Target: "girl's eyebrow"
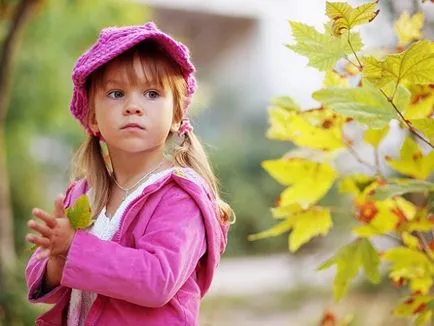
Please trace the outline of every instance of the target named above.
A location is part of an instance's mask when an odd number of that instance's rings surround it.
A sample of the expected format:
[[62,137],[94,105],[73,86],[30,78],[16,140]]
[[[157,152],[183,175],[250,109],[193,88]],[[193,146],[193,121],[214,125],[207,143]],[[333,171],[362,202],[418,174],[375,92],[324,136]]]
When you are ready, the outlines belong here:
[[[110,79],[109,80],[105,80],[103,83],[104,86],[107,87],[107,85],[120,85],[124,84],[124,80]],[[158,83],[152,82],[153,81],[148,81],[142,84],[143,87],[155,87],[159,86]]]

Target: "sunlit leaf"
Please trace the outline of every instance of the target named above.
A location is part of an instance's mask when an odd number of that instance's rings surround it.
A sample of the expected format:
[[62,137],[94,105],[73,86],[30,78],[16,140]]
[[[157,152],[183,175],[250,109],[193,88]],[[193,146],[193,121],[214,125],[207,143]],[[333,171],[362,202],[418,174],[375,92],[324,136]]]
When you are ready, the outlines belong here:
[[400,157],[397,159],[391,159],[389,158],[386,160],[391,167],[395,170],[405,175],[410,176],[414,178],[422,180],[427,178],[432,172],[434,168],[434,152],[430,152],[429,154],[425,155],[423,154],[421,149],[417,143],[409,137],[406,137],[400,151]]
[[358,25],[365,24],[373,20],[377,15],[379,11],[377,8],[377,1],[373,1],[359,6],[355,8],[344,2],[326,2],[326,13],[329,18],[333,21],[333,33],[336,35],[341,35],[345,30],[349,30]]
[[366,142],[377,148],[381,142],[387,134],[389,130],[389,126],[387,124],[386,126],[380,129],[370,129],[366,130],[364,134],[364,138],[365,142]]
[[255,234],[249,236],[248,239],[252,241],[279,235],[292,229],[292,231],[288,238],[289,242],[289,250],[293,252],[297,251],[302,245],[306,243],[314,237],[320,235],[326,235],[332,226],[332,221],[329,210],[318,207],[313,207],[308,210],[296,213],[289,216],[282,222],[265,231]]
[[[353,53],[351,48],[348,43],[348,36],[345,31],[343,36],[339,38],[332,35],[326,32],[322,33],[318,32],[315,28],[305,24],[297,22],[290,22],[292,33],[296,43],[292,45],[287,45],[288,48],[301,55],[306,56],[309,60],[309,65],[322,71],[326,71],[332,69],[338,60]],[[356,52],[360,50],[363,46],[359,33],[351,33],[350,36],[351,44]]]
[[348,79],[341,76],[333,70],[330,70],[326,72],[323,83],[323,87],[349,87],[349,84]]
[[[353,118],[361,123],[365,123],[374,128],[381,128],[390,122],[390,120],[396,117],[395,111],[392,105],[382,93],[373,85],[369,82],[365,80],[363,87],[348,88],[344,89],[335,87],[322,89],[313,93],[313,97],[320,102],[326,107],[343,115]],[[401,93],[401,96],[409,101],[410,95],[407,89],[399,87],[396,93]]]
[[75,202],[72,206],[66,209],[66,215],[70,221],[74,229],[85,229],[92,225],[94,221],[92,217],[91,209],[88,196],[86,195],[81,195]]
[[365,62],[363,77],[378,85],[384,85],[391,81],[392,81],[396,84],[406,83],[423,84],[430,84],[434,83],[434,46],[433,42],[427,41],[419,41],[414,43],[404,51],[398,54],[387,55],[383,61],[375,60],[370,58],[367,62],[365,58]]
[[337,272],[334,281],[333,290],[335,299],[340,300],[347,292],[350,283],[358,273],[361,268],[363,268],[367,277],[372,282],[377,284],[380,280],[379,263],[380,261],[379,256],[376,250],[367,239],[360,239],[341,248],[334,257],[325,262],[318,267],[319,270],[324,270],[336,264],[337,266]]
[[341,127],[345,121],[344,117],[338,115],[333,112],[322,109],[298,112],[294,111],[290,112],[279,107],[271,107],[269,110],[269,117],[270,127],[267,132],[267,137],[271,139],[282,140],[289,140],[299,146],[328,151],[344,147],[342,137],[342,132]]
[[421,11],[410,17],[409,13],[405,10],[394,24],[394,29],[399,41],[398,46],[402,47],[415,40],[419,40],[422,36],[422,29],[424,21],[424,15]]
[[381,200],[408,193],[416,193],[420,192],[424,193],[428,191],[434,191],[434,184],[427,181],[422,180],[406,179],[393,179],[388,183],[377,188],[372,198],[375,200]]
[[424,118],[422,119],[413,119],[409,120],[412,126],[416,128],[417,130],[421,131],[428,141],[434,144],[434,119],[428,118]]

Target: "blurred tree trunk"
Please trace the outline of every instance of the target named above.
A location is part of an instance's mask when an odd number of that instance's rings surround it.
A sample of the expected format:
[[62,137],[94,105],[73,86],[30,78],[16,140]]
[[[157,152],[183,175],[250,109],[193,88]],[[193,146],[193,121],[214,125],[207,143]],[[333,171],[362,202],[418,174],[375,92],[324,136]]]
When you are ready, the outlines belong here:
[[[15,7],[15,11],[10,19],[9,27],[2,45],[1,46],[0,67],[0,293],[6,293],[7,282],[6,281],[7,272],[13,270],[16,262],[16,255],[14,243],[14,238],[13,217],[10,196],[10,188],[6,161],[5,123],[10,100],[11,86],[11,74],[12,60],[17,49],[20,33],[29,17],[33,6],[39,0],[21,0]],[[8,321],[8,313],[6,308],[6,321]],[[2,8],[6,7],[4,2],[2,2]]]

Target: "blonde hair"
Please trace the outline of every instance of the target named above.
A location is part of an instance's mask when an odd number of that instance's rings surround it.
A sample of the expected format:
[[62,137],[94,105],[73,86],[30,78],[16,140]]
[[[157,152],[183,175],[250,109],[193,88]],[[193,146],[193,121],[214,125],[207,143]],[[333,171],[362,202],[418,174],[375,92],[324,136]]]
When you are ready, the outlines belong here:
[[[176,62],[154,41],[148,40],[129,50],[94,72],[88,79],[88,87],[89,107],[86,118],[89,123],[94,117],[94,97],[96,89],[101,85],[107,66],[116,63],[125,64],[128,78],[133,80],[138,78],[132,61],[139,57],[146,80],[155,82],[166,89],[170,87],[173,94],[174,111],[173,117],[174,121],[178,126],[184,117],[185,97],[187,85]],[[192,131],[179,138],[176,130],[170,130],[166,143],[171,149],[169,154],[175,165],[192,168],[196,172],[207,182],[216,200],[219,220],[223,223],[231,223],[236,219],[229,205],[220,198],[217,179],[209,163],[207,156],[201,143]],[[110,194],[110,188],[113,181],[106,167],[100,148],[99,137],[89,134],[86,139],[81,145],[73,157],[72,179],[86,179],[93,188],[93,205],[95,216],[101,211],[108,201]]]

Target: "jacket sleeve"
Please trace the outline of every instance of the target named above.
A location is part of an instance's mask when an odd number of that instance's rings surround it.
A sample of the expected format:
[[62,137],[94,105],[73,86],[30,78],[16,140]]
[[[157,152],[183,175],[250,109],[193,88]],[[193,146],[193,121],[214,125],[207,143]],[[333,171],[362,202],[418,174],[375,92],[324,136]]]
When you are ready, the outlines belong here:
[[48,257],[42,260],[38,260],[35,258],[40,249],[38,249],[31,257],[29,261],[25,270],[25,277],[28,289],[28,300],[32,303],[41,303],[52,304],[56,303],[65,292],[67,290],[65,286],[59,285],[50,291],[46,293],[42,292],[42,286],[44,279],[45,275],[46,267],[48,263]]
[[[28,292],[28,298],[29,302],[34,303],[41,303],[52,304],[56,303],[65,292],[67,288],[61,285],[58,286],[46,293],[42,293],[42,286],[45,276],[46,269],[48,262],[48,258],[42,260],[38,260],[35,258],[40,250],[39,247],[31,256],[25,270],[25,279],[27,284]],[[77,182],[72,182],[66,191],[65,196],[65,207],[69,206],[71,199],[71,193],[75,186]]]
[[175,188],[165,194],[151,217],[145,233],[136,244],[136,248],[125,247],[115,242],[102,240],[87,232],[77,231],[68,253],[61,283],[64,286],[95,292],[107,296],[127,301],[139,305],[149,307],[160,307],[166,304],[172,298],[194,271],[200,258],[206,252],[205,230],[200,209],[189,195],[180,188]]

